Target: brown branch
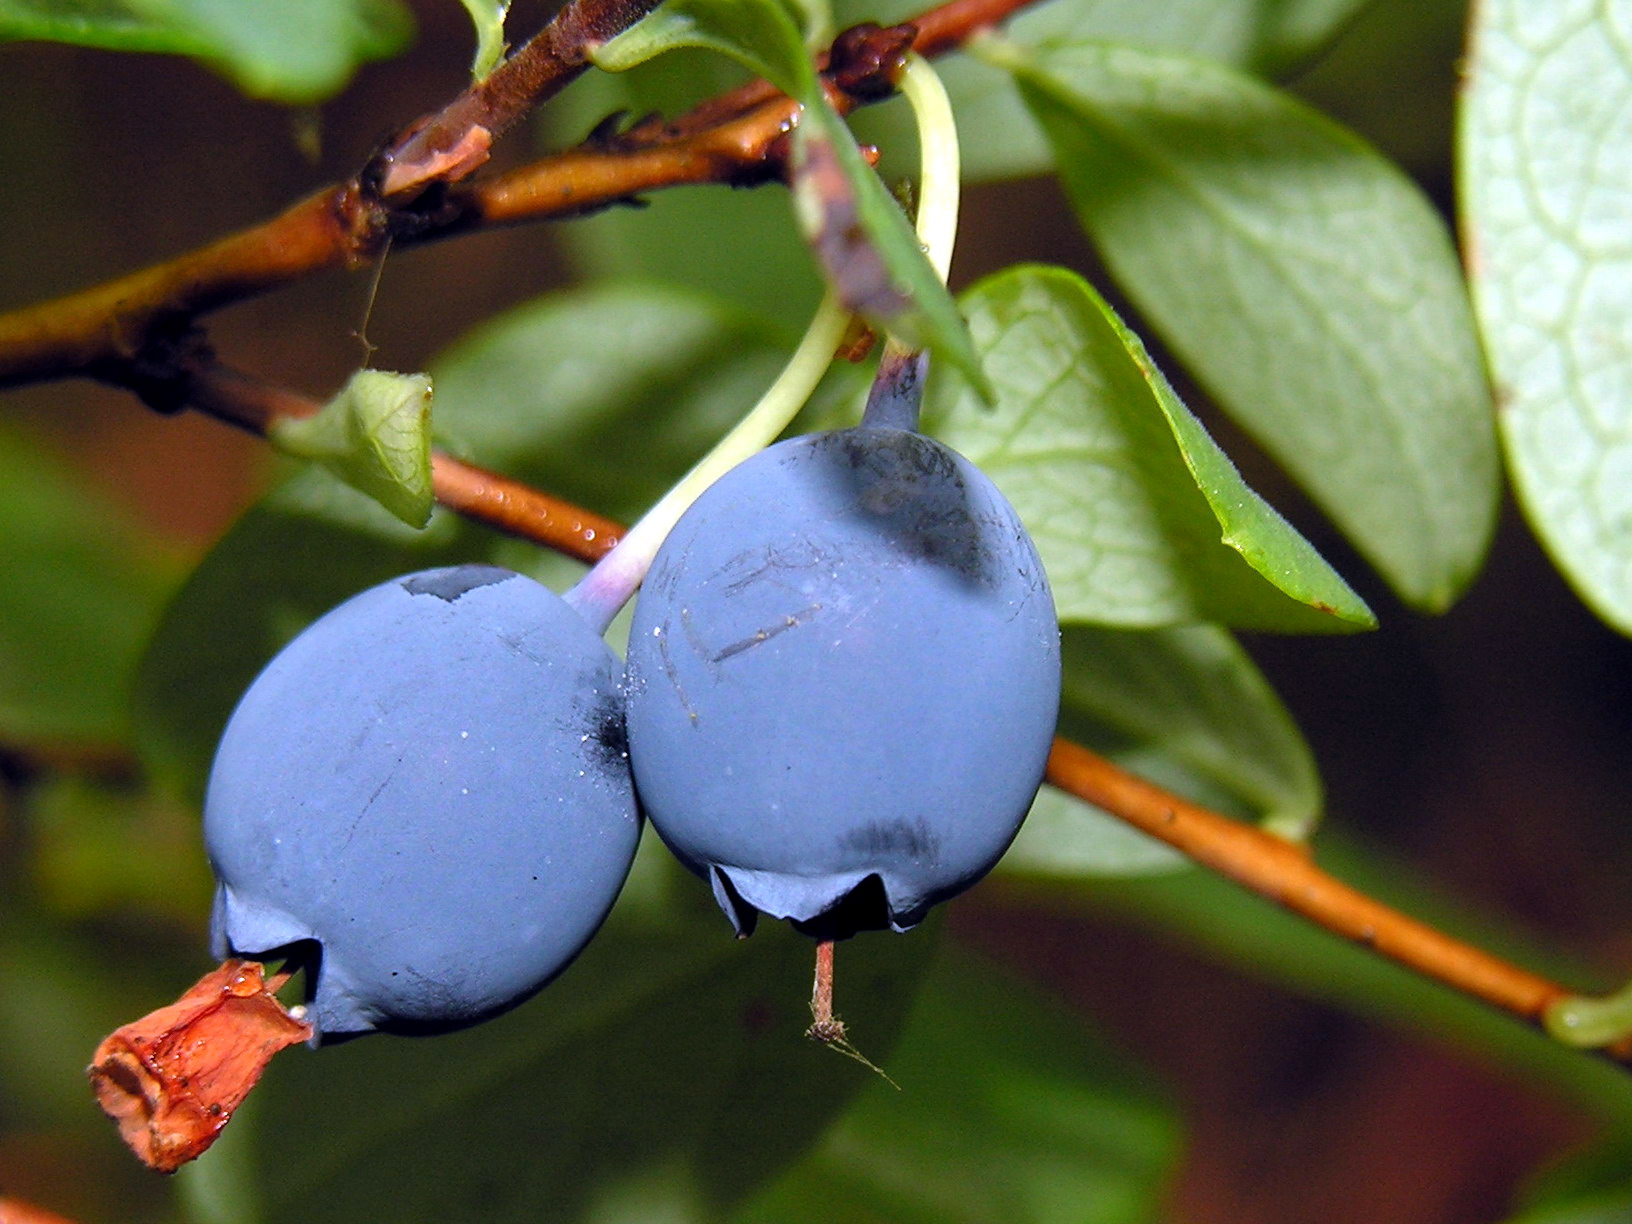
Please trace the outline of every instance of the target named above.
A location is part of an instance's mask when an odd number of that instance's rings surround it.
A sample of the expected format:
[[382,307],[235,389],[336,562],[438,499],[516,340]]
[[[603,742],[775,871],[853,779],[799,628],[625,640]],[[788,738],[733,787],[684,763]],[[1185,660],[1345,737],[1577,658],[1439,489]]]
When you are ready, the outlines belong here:
[[1130,773],[1075,743],[1057,738],[1048,762],[1047,781],[1172,847],[1197,862],[1333,932],[1402,965],[1538,1025],[1548,1006],[1573,992],[1403,914],[1330,876],[1314,863],[1305,848],[1199,806]]
[[75,373],[121,380],[120,369],[143,366],[206,311],[254,296],[337,265],[360,266],[374,257],[387,237],[407,237],[460,218],[459,210],[436,209],[428,216],[419,215],[416,198],[433,182],[453,183],[483,164],[493,137],[584,71],[592,49],[645,16],[659,0],[570,0],[545,27],[490,74],[435,113],[414,122],[349,181],[323,189],[270,220],[179,257],[85,291],[0,316],[0,387]]
[[95,373],[107,366],[135,362],[167,323],[183,329],[188,320],[214,308],[268,291],[355,257],[360,260],[369,248],[355,206],[355,196],[343,188],[329,188],[303,200],[270,221],[223,238],[188,254],[63,298],[0,315],[0,387],[79,373]]
[[[582,69],[581,56],[624,19],[633,20],[649,0],[580,0],[489,78],[420,125],[351,180],[323,189],[266,222],[103,285],[0,315],[0,387],[84,374],[130,386],[130,369],[167,363],[171,343],[205,312],[276,289],[332,267],[361,267],[378,255],[388,237],[398,247],[492,226],[583,214],[653,190],[696,183],[752,184],[780,176],[780,142],[794,104],[762,81],[724,95],[673,121],[653,121],[610,141],[592,142],[488,182],[458,183],[440,192],[417,192],[431,178],[453,184],[486,157],[467,137],[479,127],[490,134],[515,116],[514,106],[537,101]],[[949,50],[1034,0],[952,0],[911,22],[916,48],[930,55]],[[828,80],[843,109],[883,96],[876,74],[887,66],[871,40],[894,43],[903,27],[881,32],[875,27],[843,34],[835,44]],[[420,170],[393,180],[389,196],[379,184],[410,161]],[[509,69],[518,60],[533,67]]]
[[437,502],[471,519],[591,564],[610,551],[624,533],[622,525],[493,472],[439,452],[433,455],[433,486]]
[[710,126],[650,142],[618,142],[602,147],[588,146],[557,154],[453,194],[449,204],[462,215],[437,234],[423,234],[420,238],[441,237],[468,229],[583,214],[655,190],[676,186],[715,183],[745,186],[780,178],[785,161],[784,140],[796,104],[778,94],[748,111]]
[[655,8],[659,0],[572,0],[536,35],[502,62],[488,77],[466,90],[441,110],[410,125],[404,135],[376,156],[359,177],[364,183],[377,183],[382,197],[409,197],[436,181],[451,182],[470,174],[486,160],[490,142],[529,110],[552,97],[587,68],[592,50],[637,22]]

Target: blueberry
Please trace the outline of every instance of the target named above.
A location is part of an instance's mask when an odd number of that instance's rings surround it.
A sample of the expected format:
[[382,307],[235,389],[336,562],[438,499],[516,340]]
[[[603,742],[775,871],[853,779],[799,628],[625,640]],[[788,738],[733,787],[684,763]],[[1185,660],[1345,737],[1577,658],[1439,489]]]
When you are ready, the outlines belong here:
[[946,446],[909,430],[867,427],[783,441],[737,466],[700,497],[667,537],[636,604],[628,656],[628,730],[637,790],[653,825],[682,861],[706,878],[740,934],[751,931],[757,912],[785,919],[825,940],[884,925],[902,931],[986,873],[1012,840],[1040,784],[1057,716],[1060,676],[1058,625],[1042,564],[1014,510],[979,469]]
[[322,1041],[373,1031],[437,1032],[469,1025],[518,1003],[559,973],[585,945],[610,909],[632,861],[640,824],[625,752],[619,663],[600,637],[552,591],[507,569],[470,565],[413,574],[366,590],[314,622],[273,659],[242,697],[223,735],[208,784],[205,841],[219,884],[211,933],[217,956],[291,952],[308,963],[312,1016]]

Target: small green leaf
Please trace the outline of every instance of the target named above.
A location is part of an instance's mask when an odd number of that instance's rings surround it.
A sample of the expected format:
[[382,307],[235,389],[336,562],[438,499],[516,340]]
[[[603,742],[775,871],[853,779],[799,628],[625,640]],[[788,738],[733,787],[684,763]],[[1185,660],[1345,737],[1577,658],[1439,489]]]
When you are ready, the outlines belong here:
[[484,80],[503,57],[506,49],[503,26],[512,0],[461,0],[474,26],[477,39],[477,47],[473,57],[472,70],[473,78],[478,81]]
[[1632,196],[1632,64],[1623,12],[1613,5],[1570,4],[1540,5],[1491,0],[1475,6],[1461,117],[1461,199],[1475,299],[1502,410],[1499,418],[1518,498],[1539,538],[1584,601],[1619,631],[1632,634],[1632,300],[1632,245],[1627,238],[1626,203]]
[[130,736],[130,682],[143,644],[178,573],[175,556],[60,463],[55,462],[26,437],[8,428],[0,433],[0,582],[0,739],[13,745],[118,744]]
[[1210,619],[1233,626],[1308,632],[1372,626],[1372,613],[1298,533],[1242,481],[1238,473],[1156,370],[1138,341],[1084,280],[1067,270],[1033,266],[1008,269],[971,288],[963,300],[978,351],[998,393],[996,410],[985,410],[971,394],[936,396],[925,425],[985,469],[1015,505],[1041,549],[1062,619],[1145,628]]
[[592,52],[592,61],[606,72],[623,72],[664,53],[683,47],[707,48],[732,57],[791,96],[804,101],[819,96],[821,89],[793,12],[782,0],[667,0],[643,20]]
[[792,172],[796,215],[832,286],[845,306],[916,348],[925,348],[956,370],[989,402],[994,395],[957,307],[926,256],[903,212],[862,156],[851,133],[823,97],[807,105],[795,135]]
[[1407,178],[1352,135],[1284,94],[1217,64],[1119,47],[1060,44],[1006,55],[1026,100],[1048,134],[1076,210],[1120,283],[1198,380],[1291,472],[1407,602],[1434,612],[1448,607],[1479,569],[1493,529],[1499,489],[1491,406],[1461,274],[1442,220]]
[[[1322,788],[1314,759],[1298,728],[1249,656],[1227,631],[1204,625],[1135,632],[1067,625],[1063,634],[1063,679],[1060,733],[1189,799],[1244,820],[1252,820],[1293,839],[1306,840],[1313,832],[1322,810]],[[1070,795],[1045,787],[1001,868],[1022,874],[1072,876],[1131,875],[1179,869],[1188,864],[1176,852]]]
[[874,1083],[803,1161],[733,1218],[744,1224],[829,1224],[991,1224],[996,1221],[1070,1221],[1074,1224],[1139,1224],[1154,1218],[1180,1154],[1180,1127],[1171,1108],[1151,1091],[1150,1078],[1084,1028],[1083,1022],[1010,977],[969,958],[946,953],[932,971],[887,1068],[902,1089]]
[[58,41],[115,50],[177,53],[204,61],[230,77],[246,94],[289,103],[311,103],[323,100],[343,87],[360,64],[397,54],[410,40],[414,27],[408,11],[394,0],[199,0],[0,0],[0,42],[30,39]]
[[338,477],[374,499],[410,527],[424,527],[434,505],[430,455],[431,379],[425,374],[400,374],[364,369],[355,373],[340,393],[311,418],[279,420],[268,433],[270,441],[285,453],[322,463]]

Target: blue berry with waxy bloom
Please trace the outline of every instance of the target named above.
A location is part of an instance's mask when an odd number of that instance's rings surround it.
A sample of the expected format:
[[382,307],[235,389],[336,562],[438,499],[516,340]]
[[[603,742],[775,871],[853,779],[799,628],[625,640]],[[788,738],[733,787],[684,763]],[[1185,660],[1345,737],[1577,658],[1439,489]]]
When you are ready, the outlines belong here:
[[671,531],[646,578],[634,613],[627,664],[629,742],[636,783],[647,817],[682,861],[709,880],[722,908],[744,935],[760,913],[787,920],[822,940],[882,926],[903,930],[986,874],[1011,842],[1041,782],[1057,716],[1060,682],[1059,627],[1042,564],[1017,514],[987,477],[946,445],[907,429],[867,426],[783,441],[737,466],[704,493]]
[[528,578],[493,566],[469,565],[412,574],[366,590],[318,619],[276,656],[244,694],[221,739],[207,789],[204,839],[219,882],[211,934],[217,956],[290,954],[308,969],[309,1013],[321,1042],[371,1032],[432,1033],[466,1026],[518,1004],[562,971],[586,944],[611,908],[632,861],[641,826],[625,748],[620,664],[598,634],[559,596]]

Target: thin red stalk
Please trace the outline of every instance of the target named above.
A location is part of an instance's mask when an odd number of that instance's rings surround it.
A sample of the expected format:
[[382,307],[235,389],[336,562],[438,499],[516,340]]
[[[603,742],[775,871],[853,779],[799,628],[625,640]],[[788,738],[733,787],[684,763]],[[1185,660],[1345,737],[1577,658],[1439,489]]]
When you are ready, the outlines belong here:
[[845,1039],[845,1025],[835,1016],[833,1003],[834,993],[835,942],[829,938],[816,943],[813,988],[811,1006],[813,1021],[806,1034],[813,1039],[828,1044],[843,1043]]

